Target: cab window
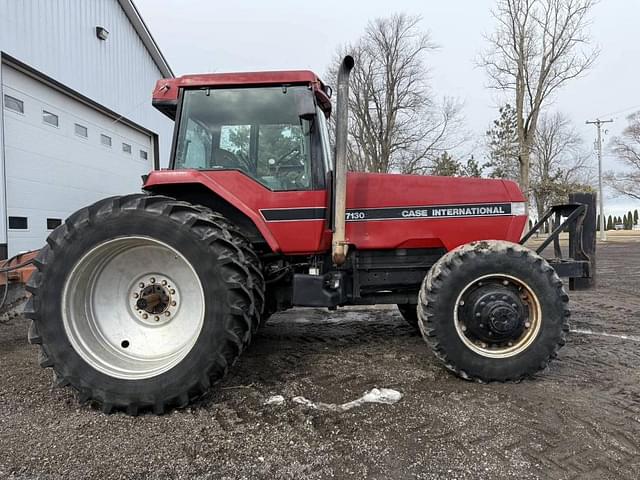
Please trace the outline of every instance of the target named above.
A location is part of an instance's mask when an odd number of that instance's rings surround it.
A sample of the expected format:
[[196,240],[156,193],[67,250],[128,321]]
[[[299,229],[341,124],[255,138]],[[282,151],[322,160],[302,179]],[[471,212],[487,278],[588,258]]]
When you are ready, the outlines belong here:
[[275,87],[263,88],[187,90],[183,94],[182,112],[176,146],[174,168],[185,168],[209,170],[218,169],[235,169],[243,172],[272,190],[307,190],[313,188],[311,141],[312,120],[300,118],[298,105],[300,96],[313,94],[305,87]]

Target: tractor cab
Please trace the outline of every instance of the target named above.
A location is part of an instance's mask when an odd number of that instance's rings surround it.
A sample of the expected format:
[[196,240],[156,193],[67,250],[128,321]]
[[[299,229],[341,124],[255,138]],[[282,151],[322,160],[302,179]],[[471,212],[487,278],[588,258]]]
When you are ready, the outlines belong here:
[[[325,86],[310,72],[271,72],[251,74],[230,74],[182,77],[178,79],[161,81],[154,96],[154,105],[176,121],[170,168],[175,170],[190,169],[211,171],[220,170],[238,170],[271,191],[304,191],[324,188],[326,177],[331,165],[327,120],[331,109],[329,98],[330,88]],[[177,90],[175,101],[168,100],[166,95]]]

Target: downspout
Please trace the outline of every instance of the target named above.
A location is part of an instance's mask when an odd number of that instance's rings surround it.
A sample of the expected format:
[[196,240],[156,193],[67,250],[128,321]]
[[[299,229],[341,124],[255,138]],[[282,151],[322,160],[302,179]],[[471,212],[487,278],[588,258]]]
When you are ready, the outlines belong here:
[[348,249],[345,227],[347,174],[346,157],[348,130],[349,75],[354,66],[354,60],[352,56],[348,55],[343,59],[338,72],[337,87],[336,132],[334,187],[333,223],[334,227],[332,242],[332,259],[334,264],[339,266],[345,263]]

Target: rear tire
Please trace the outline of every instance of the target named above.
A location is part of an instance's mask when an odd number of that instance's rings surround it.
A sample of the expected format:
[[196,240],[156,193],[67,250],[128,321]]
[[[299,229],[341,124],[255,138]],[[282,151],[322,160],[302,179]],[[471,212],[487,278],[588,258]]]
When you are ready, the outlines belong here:
[[447,368],[465,379],[487,382],[494,381],[517,381],[530,376],[545,368],[563,344],[569,328],[568,297],[559,278],[552,267],[542,257],[520,245],[502,241],[483,241],[464,245],[444,255],[429,271],[420,290],[418,314],[419,324],[423,337]]
[[256,253],[252,245],[246,238],[237,226],[221,214],[201,205],[193,205],[217,225],[225,226],[226,231],[221,232],[241,250],[248,270],[252,280],[252,291],[254,298],[254,308],[252,316],[252,333],[255,334],[259,327],[265,323],[268,317],[264,309],[265,301],[265,293],[266,285],[262,268],[262,263],[259,257]]
[[183,407],[208,390],[211,385],[221,379],[250,341],[256,315],[256,296],[261,287],[255,284],[246,250],[229,231],[227,222],[206,214],[189,204],[166,197],[137,194],[105,199],[75,213],[51,234],[35,262],[37,269],[26,288],[33,294],[24,314],[33,320],[29,332],[29,342],[40,345],[40,365],[53,368],[58,385],[71,385],[79,394],[80,402],[90,401],[106,412],[123,410],[132,415],[149,410],[159,414],[173,407]]

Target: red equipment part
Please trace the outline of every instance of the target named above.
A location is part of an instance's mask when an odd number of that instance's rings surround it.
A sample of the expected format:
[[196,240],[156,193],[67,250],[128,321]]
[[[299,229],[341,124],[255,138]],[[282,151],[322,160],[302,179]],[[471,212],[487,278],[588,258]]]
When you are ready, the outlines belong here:
[[[525,202],[516,183],[504,180],[356,173],[349,173],[347,183],[347,241],[358,249],[439,248],[451,249],[474,240],[495,239],[518,242],[526,225],[525,213],[511,210],[511,204]],[[148,191],[161,190],[163,185],[189,185],[200,184],[237,208],[251,220],[273,252],[288,254],[312,254],[326,252],[331,246],[331,232],[327,227],[327,208],[329,203],[326,190],[306,191],[271,191],[240,171],[208,171],[184,170],[180,171],[157,171],[150,174],[144,186]]]

